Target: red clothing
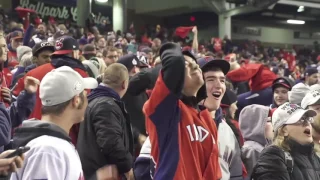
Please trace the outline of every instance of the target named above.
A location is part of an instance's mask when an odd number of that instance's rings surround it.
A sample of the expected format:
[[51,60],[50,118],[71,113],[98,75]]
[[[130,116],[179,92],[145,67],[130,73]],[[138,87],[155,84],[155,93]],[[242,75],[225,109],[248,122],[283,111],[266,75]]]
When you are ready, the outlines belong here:
[[4,86],[1,87],[9,87],[11,83],[13,75],[9,69],[7,68],[3,68],[2,72],[5,79],[6,85]]
[[[46,74],[55,68],[52,64],[48,63],[38,67],[30,71],[22,78],[21,77],[18,81],[18,84],[13,94],[18,95],[24,88],[24,77],[28,76],[34,77],[35,78],[41,81]],[[42,115],[41,110],[42,106],[41,101],[39,97],[39,87],[36,96],[36,101],[34,109],[30,116],[30,118],[35,118],[40,120]],[[70,136],[72,140],[72,141],[75,145],[77,141],[78,129],[78,125],[74,125],[70,132]],[[87,73],[83,70],[78,68],[74,68],[74,70],[78,72],[82,77],[88,77]]]
[[288,64],[288,69],[291,71],[289,72],[293,72],[295,69],[296,64],[296,60],[295,56],[290,53],[285,53],[283,59],[284,59],[286,60]]
[[8,58],[8,67],[12,67],[13,68],[19,64],[18,60],[17,59],[17,53],[12,51],[8,51],[8,56],[7,54]]
[[[5,69],[7,69],[7,68],[4,68],[2,72],[0,72],[0,82],[1,82],[1,88],[6,87],[6,88],[9,88],[9,85],[10,85],[11,79],[10,79],[10,82],[9,82],[9,78],[11,78],[12,76],[11,72],[9,70],[10,74],[8,72],[7,73]],[[3,101],[2,94],[0,94],[0,101]],[[5,106],[8,107],[11,105],[7,103],[5,103]],[[10,77],[9,75],[11,75]],[[9,82],[9,84],[8,83]]]
[[185,27],[180,26],[182,27],[177,27],[175,31],[175,35],[183,39],[187,37],[190,32],[194,27],[195,26]]
[[208,110],[204,110],[200,112],[193,108],[184,104],[177,96],[171,93],[163,81],[162,74],[160,74],[153,90],[150,99],[144,104],[144,110],[146,117],[146,128],[150,138],[151,146],[151,155],[154,165],[150,166],[156,167],[153,179],[160,179],[185,180],[189,179],[198,180],[217,180],[221,178],[221,172],[218,160],[219,153],[217,143],[217,128]]
[[259,91],[272,86],[273,81],[278,77],[267,67],[261,64],[248,64],[246,65],[241,67],[241,68],[230,71],[227,75],[227,76],[232,82],[250,81],[249,85],[250,85],[252,91]]

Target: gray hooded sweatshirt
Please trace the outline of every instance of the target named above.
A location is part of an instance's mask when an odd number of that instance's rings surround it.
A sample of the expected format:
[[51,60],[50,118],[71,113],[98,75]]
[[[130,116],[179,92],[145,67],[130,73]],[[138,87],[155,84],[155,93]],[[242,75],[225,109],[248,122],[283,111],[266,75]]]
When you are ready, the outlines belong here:
[[254,167],[259,157],[260,153],[268,143],[268,142],[265,136],[265,127],[269,113],[269,107],[255,104],[247,106],[241,111],[239,119],[240,129],[244,139],[244,144],[242,148],[242,159],[244,163],[248,173],[248,179],[250,179],[251,174]]

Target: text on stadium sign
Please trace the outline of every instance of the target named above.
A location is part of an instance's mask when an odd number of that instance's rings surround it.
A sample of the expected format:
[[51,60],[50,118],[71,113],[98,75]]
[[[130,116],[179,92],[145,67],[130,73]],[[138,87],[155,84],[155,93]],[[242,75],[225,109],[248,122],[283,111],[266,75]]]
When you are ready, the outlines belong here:
[[[73,20],[73,21],[77,21],[77,9],[76,7],[58,6],[60,7],[56,6],[48,5],[42,2],[37,1],[35,2],[30,2],[30,0],[20,0],[20,5],[22,8],[26,8],[31,9],[35,11],[40,15],[43,17],[50,16],[55,18],[64,19],[69,19],[71,15]],[[105,21],[108,23],[106,24],[110,24],[110,20],[109,17],[107,17],[103,16],[100,12],[95,16],[94,20],[96,24],[104,24],[104,20]]]

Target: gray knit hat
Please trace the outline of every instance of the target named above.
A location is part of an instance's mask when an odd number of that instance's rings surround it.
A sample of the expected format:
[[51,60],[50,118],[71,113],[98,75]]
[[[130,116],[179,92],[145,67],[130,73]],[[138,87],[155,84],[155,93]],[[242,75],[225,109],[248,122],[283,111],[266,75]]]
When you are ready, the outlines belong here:
[[32,49],[30,47],[26,46],[19,46],[17,49],[17,57],[19,62],[21,62],[21,59],[23,55],[31,53],[32,55]]

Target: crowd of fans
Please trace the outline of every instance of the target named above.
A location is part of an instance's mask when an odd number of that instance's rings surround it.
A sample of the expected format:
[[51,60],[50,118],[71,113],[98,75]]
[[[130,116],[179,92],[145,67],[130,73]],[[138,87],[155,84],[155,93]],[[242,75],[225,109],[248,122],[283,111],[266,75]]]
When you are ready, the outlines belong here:
[[319,49],[316,42],[313,51],[296,47],[290,52],[284,50],[276,51],[272,48],[264,48],[260,42],[247,42],[241,45],[235,45],[228,37],[214,38],[206,42],[198,41],[198,27],[177,27],[172,38],[168,38],[167,32],[158,25],[152,31],[139,37],[135,34],[133,26],[125,33],[111,31],[106,33],[104,28],[92,26],[80,29],[77,35],[63,24],[57,24],[52,18],[48,24],[38,22],[28,16],[24,25],[12,21],[0,30],[0,80],[1,86],[0,101],[0,174],[4,179],[19,180],[29,179],[68,180],[116,180],[120,179],[155,180],[214,180],[271,180],[320,180],[320,93],[318,59]]

